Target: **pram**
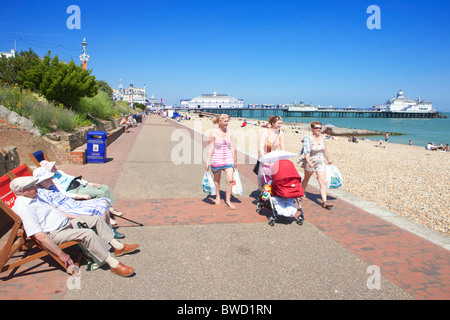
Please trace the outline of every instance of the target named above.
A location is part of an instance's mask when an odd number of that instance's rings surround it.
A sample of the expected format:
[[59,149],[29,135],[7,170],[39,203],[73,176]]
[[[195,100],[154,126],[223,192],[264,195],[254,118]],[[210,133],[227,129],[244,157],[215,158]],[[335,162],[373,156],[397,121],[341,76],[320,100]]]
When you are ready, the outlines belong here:
[[[304,195],[304,191],[301,185],[301,178],[294,165],[290,160],[283,159],[273,163],[272,167],[271,184],[269,185],[268,177],[264,174],[262,174],[265,184],[263,188],[257,204],[256,212],[260,213],[263,208],[271,209],[272,215],[269,219],[269,225],[274,226],[280,214],[277,212],[281,210],[289,214],[286,216],[294,217],[297,212],[301,212],[300,213],[296,220],[297,224],[303,225],[304,215],[299,199]],[[294,204],[296,200],[298,207]]]

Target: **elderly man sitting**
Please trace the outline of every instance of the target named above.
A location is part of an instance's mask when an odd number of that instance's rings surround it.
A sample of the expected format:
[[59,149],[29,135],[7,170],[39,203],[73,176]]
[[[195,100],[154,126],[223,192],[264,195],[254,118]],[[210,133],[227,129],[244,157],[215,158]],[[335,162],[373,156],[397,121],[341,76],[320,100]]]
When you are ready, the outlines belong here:
[[[109,213],[109,204],[110,200],[106,198],[98,198],[82,201],[77,201],[67,196],[67,193],[60,192],[53,183],[52,178],[54,174],[44,167],[38,167],[33,172],[33,176],[38,179],[37,184],[39,197],[57,209],[70,219],[76,218],[82,215],[96,215],[101,216],[104,221],[112,228]],[[124,235],[113,229],[115,239],[121,239],[125,237]]]
[[[38,179],[33,177],[20,177],[13,180],[10,184],[10,188],[18,196],[12,209],[19,215],[23,222],[27,235],[39,241],[41,245],[61,259],[68,266],[74,265],[70,256],[62,251],[57,245],[68,241],[79,240],[89,253],[101,262],[106,262],[110,267],[111,272],[124,277],[131,276],[134,272],[134,268],[123,264],[110,255],[109,251],[112,245],[116,257],[136,251],[139,246],[138,244],[128,245],[120,242],[114,238],[114,234],[110,227],[98,216],[83,216],[70,220],[56,209],[44,201],[39,197],[36,185]],[[89,228],[83,229],[78,229],[77,223],[85,224]],[[94,226],[97,233],[92,230]]]

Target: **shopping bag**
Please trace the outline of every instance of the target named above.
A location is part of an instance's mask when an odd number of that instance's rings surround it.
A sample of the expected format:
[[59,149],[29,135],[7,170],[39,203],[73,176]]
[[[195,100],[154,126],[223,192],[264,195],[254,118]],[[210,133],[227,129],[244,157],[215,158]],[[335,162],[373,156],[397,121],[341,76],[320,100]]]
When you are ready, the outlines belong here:
[[235,195],[243,196],[243,190],[241,182],[238,171],[237,169],[234,170],[233,178],[232,193]]
[[205,171],[202,182],[202,190],[209,195],[216,195],[216,190],[214,182],[210,172],[209,171]]
[[335,165],[327,165],[326,168],[326,184],[327,188],[332,189],[337,189],[343,186],[343,180],[341,175],[339,171]]

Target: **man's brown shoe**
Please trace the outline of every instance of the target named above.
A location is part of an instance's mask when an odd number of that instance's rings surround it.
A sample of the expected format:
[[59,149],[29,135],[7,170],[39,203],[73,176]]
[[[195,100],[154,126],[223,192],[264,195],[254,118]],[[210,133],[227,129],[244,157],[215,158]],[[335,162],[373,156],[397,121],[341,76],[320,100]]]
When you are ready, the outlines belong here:
[[127,245],[129,244],[123,244],[124,246],[121,250],[117,249],[114,249],[115,256],[118,257],[125,254],[133,252],[140,246],[137,244]]
[[119,262],[119,263],[116,268],[110,268],[111,272],[118,275],[123,277],[127,277],[133,274],[134,272],[134,268],[127,266]]

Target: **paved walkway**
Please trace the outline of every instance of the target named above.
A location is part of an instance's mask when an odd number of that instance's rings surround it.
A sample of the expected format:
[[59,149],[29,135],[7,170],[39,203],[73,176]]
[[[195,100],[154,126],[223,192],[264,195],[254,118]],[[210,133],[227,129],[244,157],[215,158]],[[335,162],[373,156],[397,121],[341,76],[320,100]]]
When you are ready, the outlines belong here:
[[[302,227],[288,220],[271,227],[267,224],[267,211],[255,213],[257,192],[256,177],[252,172],[252,164],[238,166],[245,194],[233,200],[238,210],[230,211],[223,205],[215,205],[201,190],[200,184],[204,169],[204,164],[195,164],[194,151],[206,144],[193,131],[171,121],[166,122],[153,115],[129,133],[125,133],[108,148],[106,164],[89,164],[82,166],[64,166],[64,170],[95,182],[107,184],[112,188],[118,203],[116,207],[125,213],[124,219],[116,218],[128,243],[140,242],[140,252],[120,257],[121,261],[136,268],[136,275],[123,279],[105,270],[87,272],[81,267],[80,289],[68,290],[66,282],[69,277],[50,260],[41,261],[21,267],[13,272],[0,275],[0,299],[285,299],[450,299],[450,258],[449,251],[347,202],[341,198],[330,198],[335,207],[331,210],[324,210],[318,204],[318,190],[312,187],[302,205],[306,220]],[[172,158],[177,155],[182,142],[187,143],[193,164],[174,165]],[[371,266],[377,266],[381,272],[380,286],[371,280],[376,276]],[[175,142],[171,139],[174,129],[183,129],[183,135],[173,135]]]

